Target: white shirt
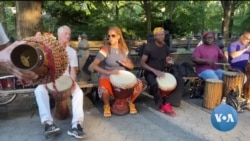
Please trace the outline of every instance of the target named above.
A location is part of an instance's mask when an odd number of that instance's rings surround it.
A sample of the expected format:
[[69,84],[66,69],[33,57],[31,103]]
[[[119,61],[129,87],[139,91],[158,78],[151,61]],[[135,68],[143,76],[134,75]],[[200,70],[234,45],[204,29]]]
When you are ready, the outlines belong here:
[[1,22],[0,25],[0,45],[3,45],[9,42],[9,40],[3,28]]
[[68,46],[66,47],[66,51],[68,55],[69,62],[68,66],[65,71],[63,75],[70,76],[69,69],[69,67],[78,67],[78,61],[76,52],[72,47]]

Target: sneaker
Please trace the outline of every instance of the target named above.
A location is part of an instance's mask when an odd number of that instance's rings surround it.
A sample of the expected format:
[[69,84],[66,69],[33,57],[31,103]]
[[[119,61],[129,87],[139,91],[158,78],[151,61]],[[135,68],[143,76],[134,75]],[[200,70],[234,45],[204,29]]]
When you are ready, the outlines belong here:
[[174,112],[170,103],[166,103],[168,104],[162,104],[160,110],[162,112],[172,117],[175,117],[176,115],[176,113]]
[[45,127],[45,132],[44,133],[46,138],[48,138],[57,134],[60,133],[60,128],[57,127],[54,123],[50,124],[47,124],[46,122]]
[[134,104],[131,102],[129,102],[130,115],[131,114],[136,114],[137,112],[137,111]]
[[108,105],[104,105],[104,117],[111,117],[111,113],[110,106]]
[[70,136],[72,136],[79,139],[86,138],[86,134],[84,133],[83,129],[80,124],[77,124],[77,128],[73,128],[67,131],[67,134]]

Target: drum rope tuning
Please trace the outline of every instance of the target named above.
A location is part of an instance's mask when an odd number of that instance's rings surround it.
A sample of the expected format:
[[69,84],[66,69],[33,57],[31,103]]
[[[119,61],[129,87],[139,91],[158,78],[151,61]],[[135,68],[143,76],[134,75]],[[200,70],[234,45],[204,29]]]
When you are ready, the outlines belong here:
[[[21,46],[12,50],[11,55],[11,61],[13,65],[17,68],[21,70],[29,70],[33,71],[38,74],[39,78],[33,82],[39,84],[44,84],[52,82],[55,83],[55,81],[58,78],[64,73],[68,65],[68,56],[66,50],[57,40],[45,37],[29,37],[22,40],[26,41],[26,43],[18,46]],[[54,84],[53,83],[55,90],[57,90],[56,85]],[[19,59],[22,58],[21,60]]]

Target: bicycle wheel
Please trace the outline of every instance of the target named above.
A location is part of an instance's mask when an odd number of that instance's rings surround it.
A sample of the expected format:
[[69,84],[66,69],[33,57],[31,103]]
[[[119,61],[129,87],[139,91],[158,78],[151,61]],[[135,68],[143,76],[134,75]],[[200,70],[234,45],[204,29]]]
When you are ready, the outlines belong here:
[[0,93],[0,106],[3,105],[9,104],[10,103],[15,100],[15,99],[17,96],[17,94],[8,94]]

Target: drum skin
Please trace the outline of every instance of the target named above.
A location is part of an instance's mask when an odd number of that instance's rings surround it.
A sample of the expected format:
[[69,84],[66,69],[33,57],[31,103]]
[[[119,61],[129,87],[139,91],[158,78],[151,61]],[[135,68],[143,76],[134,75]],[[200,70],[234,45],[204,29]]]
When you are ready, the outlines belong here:
[[70,118],[70,114],[68,105],[67,100],[71,95],[71,90],[73,86],[74,82],[73,81],[70,77],[66,76],[60,76],[56,81],[55,79],[55,83],[49,83],[46,85],[48,90],[53,98],[54,98],[55,102],[55,108],[53,113],[55,118],[59,120],[63,120],[68,118],[69,116]]
[[119,74],[115,75],[110,75],[110,80],[112,87],[113,93],[115,98],[121,99],[128,98],[129,96],[133,94],[134,88],[135,83],[136,85],[137,80],[136,76],[130,72],[128,71],[123,70],[119,70]]
[[43,37],[30,37],[23,39],[27,43],[20,45],[12,50],[10,54],[11,62],[14,66],[20,70],[27,70],[34,71],[39,76],[37,80],[34,81],[34,83],[41,84],[52,82],[63,74],[66,69],[68,65],[68,58],[67,53],[64,47],[60,45],[58,41],[54,39],[48,38],[41,36]]
[[177,82],[176,78],[171,74],[169,73],[164,73],[166,74],[162,77],[157,77],[156,80],[158,84],[159,89],[162,97],[168,96],[172,91],[176,88]]
[[112,86],[112,90],[114,95],[115,100],[113,103],[111,107],[111,112],[117,115],[124,115],[128,113],[129,111],[127,98],[128,98],[133,94],[134,90],[134,86],[136,85],[137,81],[137,80],[136,76],[132,73],[128,71],[123,70],[119,70],[119,73],[115,75],[110,75],[110,81]]

